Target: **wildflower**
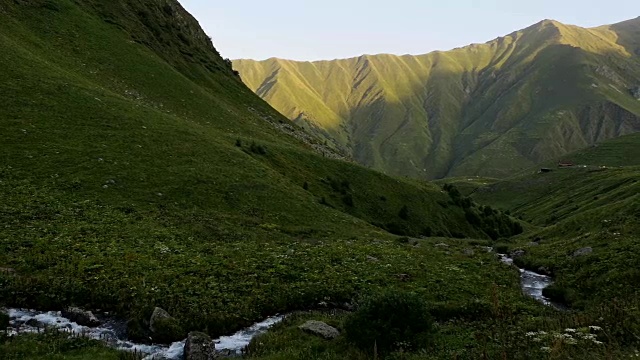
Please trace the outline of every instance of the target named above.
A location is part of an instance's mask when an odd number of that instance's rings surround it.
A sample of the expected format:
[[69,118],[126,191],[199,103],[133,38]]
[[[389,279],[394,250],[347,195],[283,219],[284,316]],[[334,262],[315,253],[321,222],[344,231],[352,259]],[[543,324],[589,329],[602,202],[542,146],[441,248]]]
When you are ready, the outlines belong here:
[[598,345],[602,345],[604,343],[602,342],[597,340],[593,340],[593,343]]
[[589,326],[590,329],[594,331],[601,331],[602,329],[601,327],[597,326]]
[[532,337],[537,335],[537,333],[535,332],[527,332],[526,335],[528,337]]
[[538,334],[541,335],[546,335],[548,334],[544,331],[539,331]]
[[533,341],[536,342],[540,342],[543,341],[539,338],[534,338]]
[[565,328],[565,332],[570,333],[575,333],[576,331],[576,330],[571,328],[567,328],[566,330]]
[[551,348],[549,347],[541,347],[541,350],[545,352],[551,352]]

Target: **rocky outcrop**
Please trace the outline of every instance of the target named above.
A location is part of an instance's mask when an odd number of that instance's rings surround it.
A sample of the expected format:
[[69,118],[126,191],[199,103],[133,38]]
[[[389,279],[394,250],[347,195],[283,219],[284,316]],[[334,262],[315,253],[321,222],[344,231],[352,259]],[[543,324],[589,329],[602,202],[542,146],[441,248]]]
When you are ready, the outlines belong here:
[[101,323],[94,314],[90,311],[86,311],[76,307],[69,307],[61,312],[62,316],[78,324],[83,326],[94,327],[99,326]]
[[524,256],[526,252],[524,250],[520,249],[512,251],[510,254],[509,254],[511,258],[516,259],[514,258],[518,258]]
[[298,327],[305,332],[329,340],[334,339],[340,335],[340,332],[335,328],[323,322],[311,320]]
[[161,308],[156,307],[149,321],[149,327],[153,340],[162,343],[170,343],[184,338],[184,332],[178,320],[172,317],[168,312]]
[[593,248],[589,247],[585,247],[575,251],[573,254],[573,257],[579,257],[589,255],[592,253],[593,253]]
[[212,340],[207,334],[199,332],[191,332],[188,336],[185,344],[184,351],[184,360],[212,360],[216,358],[215,344]]

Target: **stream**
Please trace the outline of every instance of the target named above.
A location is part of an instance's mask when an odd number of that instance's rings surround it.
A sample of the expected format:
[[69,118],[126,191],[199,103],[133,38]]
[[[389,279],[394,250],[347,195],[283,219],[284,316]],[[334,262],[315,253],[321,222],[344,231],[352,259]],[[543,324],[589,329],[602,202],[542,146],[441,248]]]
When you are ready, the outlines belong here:
[[535,299],[543,304],[559,310],[567,310],[566,306],[552,301],[543,295],[543,290],[553,283],[553,279],[549,276],[544,275],[517,267],[514,263],[513,259],[504,254],[498,254],[503,263],[516,267],[520,271],[521,287],[524,294]]
[[[98,327],[93,328],[82,326],[63,317],[59,311],[41,312],[31,310],[9,309],[5,311],[11,319],[8,331],[10,336],[41,331],[45,327],[51,327],[74,334],[79,335],[106,342],[110,347],[122,350],[147,354],[144,360],[164,359],[169,360],[179,360],[183,359],[185,341],[177,342],[170,345],[153,345],[137,344],[126,339],[126,326],[122,321],[118,321],[111,318],[102,318],[103,323]],[[239,356],[252,339],[258,335],[265,333],[270,328],[283,320],[285,316],[274,316],[253,325],[230,336],[224,336],[214,340],[216,351],[227,356]],[[524,294],[533,298],[546,305],[561,310],[567,310],[564,306],[551,301],[543,295],[543,290],[553,283],[553,278],[530,271],[518,268],[521,274],[521,287]],[[502,262],[515,267],[513,260],[506,255],[499,254]]]
[[[59,311],[41,312],[31,310],[9,309],[6,311],[11,319],[10,324],[9,335],[17,335],[25,333],[33,333],[41,331],[45,327],[51,327],[74,334],[106,342],[108,346],[116,349],[146,354],[145,360],[161,359],[166,360],[182,360],[184,351],[185,341],[177,342],[170,345],[156,345],[136,344],[126,339],[126,325],[121,321],[110,319],[103,319],[102,325],[94,328],[79,325],[62,316]],[[241,355],[242,351],[254,337],[265,332],[271,327],[283,320],[285,316],[274,316],[253,325],[230,336],[224,336],[214,340],[216,352],[231,357]]]

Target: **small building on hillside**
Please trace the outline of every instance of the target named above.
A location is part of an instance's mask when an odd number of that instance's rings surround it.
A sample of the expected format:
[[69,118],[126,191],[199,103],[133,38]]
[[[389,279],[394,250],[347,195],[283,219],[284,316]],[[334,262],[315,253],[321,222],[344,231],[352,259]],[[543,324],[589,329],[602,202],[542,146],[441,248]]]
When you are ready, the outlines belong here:
[[562,161],[558,163],[558,167],[563,168],[573,167],[575,166],[573,162],[567,161]]

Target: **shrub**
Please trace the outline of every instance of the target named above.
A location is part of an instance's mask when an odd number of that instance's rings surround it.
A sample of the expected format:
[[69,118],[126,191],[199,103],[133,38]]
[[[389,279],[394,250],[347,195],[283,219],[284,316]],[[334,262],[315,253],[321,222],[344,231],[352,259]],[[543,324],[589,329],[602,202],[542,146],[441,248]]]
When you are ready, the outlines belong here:
[[303,189],[306,190],[310,189],[309,188],[309,186],[308,182],[305,181],[303,185]]
[[242,141],[239,139],[237,139],[235,143],[235,146],[238,147],[242,147]]
[[356,311],[348,317],[345,323],[345,331],[347,340],[363,350],[370,351],[376,346],[379,352],[383,354],[399,349],[408,350],[414,350],[426,346],[431,338],[433,321],[426,303],[421,296],[413,293],[390,291],[370,297],[362,302]]
[[354,205],[354,203],[353,198],[351,194],[346,194],[342,199],[343,203],[349,207],[353,207]]
[[404,220],[408,220],[409,218],[409,210],[407,206],[405,205],[404,205],[399,212],[398,216],[402,219]]
[[253,153],[260,155],[265,155],[267,154],[266,147],[262,145],[259,145],[254,142],[252,142],[250,146],[250,151]]
[[9,327],[10,317],[6,314],[2,312],[0,312],[0,331],[4,331],[5,329]]

